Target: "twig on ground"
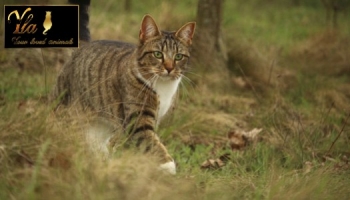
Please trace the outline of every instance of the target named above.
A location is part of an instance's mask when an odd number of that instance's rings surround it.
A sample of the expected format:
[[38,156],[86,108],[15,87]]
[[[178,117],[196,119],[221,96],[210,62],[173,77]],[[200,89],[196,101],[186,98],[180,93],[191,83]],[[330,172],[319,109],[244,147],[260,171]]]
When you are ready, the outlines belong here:
[[347,117],[343,124],[342,128],[335,139],[332,143],[329,149],[326,154],[327,155],[328,155],[336,142],[337,141],[344,130],[345,127],[350,116],[350,113],[348,113]]

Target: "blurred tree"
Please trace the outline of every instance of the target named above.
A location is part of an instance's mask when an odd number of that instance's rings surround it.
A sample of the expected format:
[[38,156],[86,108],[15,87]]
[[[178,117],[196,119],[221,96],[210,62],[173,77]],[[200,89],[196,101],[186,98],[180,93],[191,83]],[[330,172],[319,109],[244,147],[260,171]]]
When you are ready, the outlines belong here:
[[348,0],[321,0],[326,10],[326,19],[329,24],[331,24],[332,28],[336,28],[337,27],[339,12],[341,11],[345,11],[350,5],[350,1]]
[[227,67],[227,55],[226,46],[224,45],[222,32],[221,31],[221,27],[223,7],[223,0],[199,0],[197,10],[197,18],[196,20],[197,24],[196,31],[193,44],[193,48],[192,57],[195,64],[199,67],[197,71],[203,79],[198,81],[204,81],[208,85],[212,86],[217,89],[224,89],[228,88],[229,82],[229,71]]
[[88,27],[89,25],[89,14],[90,0],[69,0],[67,1],[71,4],[78,4],[79,6],[79,39],[82,41],[90,41],[90,31]]
[[219,50],[219,39],[221,30],[222,8],[222,4],[223,0],[199,0],[197,14],[197,19],[198,27],[200,27],[202,33],[206,32],[208,38],[206,38],[207,42],[207,44],[208,44],[212,45],[208,48],[214,48],[214,50]]
[[300,0],[292,0],[292,4],[296,6],[300,6]]
[[197,27],[194,46],[196,61],[200,63],[204,67],[218,62],[221,64],[225,63],[226,55],[225,48],[222,41],[221,25],[222,17],[222,12],[223,0],[199,0],[197,10]]
[[124,8],[126,12],[130,12],[131,10],[132,4],[132,0],[125,0],[124,7]]
[[[197,15],[197,28],[195,36],[193,56],[195,62],[200,69],[197,70],[200,74],[203,82],[214,90],[228,91],[234,88],[232,76],[234,74],[243,77],[243,81],[237,79],[242,87],[251,88],[256,96],[258,97],[257,90],[262,91],[266,91],[270,87],[265,87],[275,83],[276,81],[271,79],[272,69],[275,64],[275,60],[269,61],[264,57],[260,55],[260,53],[249,44],[245,44],[240,38],[235,38],[231,33],[229,40],[230,44],[227,44],[221,29],[224,0],[198,0]],[[296,4],[301,3],[297,0],[288,0],[288,1]],[[237,69],[234,72],[233,68]]]

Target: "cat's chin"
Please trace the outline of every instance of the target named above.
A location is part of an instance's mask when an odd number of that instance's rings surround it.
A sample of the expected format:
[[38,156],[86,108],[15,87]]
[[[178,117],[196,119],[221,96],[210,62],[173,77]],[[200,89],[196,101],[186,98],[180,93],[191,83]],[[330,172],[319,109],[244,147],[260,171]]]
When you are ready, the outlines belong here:
[[164,76],[159,76],[159,79],[163,81],[173,81],[177,80],[177,78],[173,76],[166,75]]

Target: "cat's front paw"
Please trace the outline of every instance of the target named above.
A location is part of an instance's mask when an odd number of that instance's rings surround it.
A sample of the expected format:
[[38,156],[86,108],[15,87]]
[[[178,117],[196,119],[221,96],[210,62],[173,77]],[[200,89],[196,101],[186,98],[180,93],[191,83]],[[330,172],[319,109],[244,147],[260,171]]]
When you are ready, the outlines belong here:
[[176,173],[176,166],[174,161],[171,161],[160,165],[159,168],[160,170],[170,173],[170,174],[175,175]]

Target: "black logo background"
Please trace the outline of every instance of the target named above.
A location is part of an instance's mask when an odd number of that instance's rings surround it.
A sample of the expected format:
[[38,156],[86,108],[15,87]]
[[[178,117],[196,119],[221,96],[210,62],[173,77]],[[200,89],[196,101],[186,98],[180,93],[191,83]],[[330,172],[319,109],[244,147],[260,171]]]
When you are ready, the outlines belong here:
[[[31,47],[35,48],[40,47],[78,47],[79,38],[78,27],[79,26],[78,21],[78,6],[37,6],[30,5],[26,6],[5,6],[5,48],[26,48]],[[33,34],[29,33],[19,34],[13,34],[16,28],[16,24],[20,23],[13,13],[10,18],[11,23],[8,22],[8,16],[12,11],[17,10],[21,18],[24,12],[29,6],[32,10],[26,13],[23,18],[21,22],[21,27],[22,27],[30,14],[34,15],[32,19],[27,26],[27,27],[31,24],[36,24],[37,31]],[[52,25],[51,29],[46,32],[48,34],[44,35],[43,34],[44,29],[43,25],[46,15],[46,11],[51,11],[51,19]],[[49,41],[70,41],[73,37],[73,44],[49,44]],[[26,40],[29,42],[26,44],[14,44],[13,39],[15,37],[20,37],[19,41]],[[30,44],[34,37],[36,41],[41,41],[46,38],[46,45],[40,44]]]

